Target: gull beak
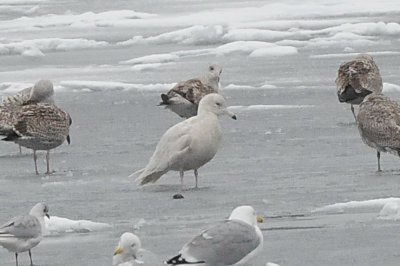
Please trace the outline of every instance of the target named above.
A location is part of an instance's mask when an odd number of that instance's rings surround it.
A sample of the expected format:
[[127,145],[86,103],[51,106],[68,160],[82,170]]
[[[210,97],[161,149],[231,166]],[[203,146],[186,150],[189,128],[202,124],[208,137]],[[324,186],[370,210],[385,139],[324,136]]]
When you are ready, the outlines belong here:
[[237,119],[236,115],[232,112],[231,112],[228,110],[226,110],[225,113],[227,115],[232,118],[232,119],[237,120]]
[[123,251],[123,249],[119,246],[117,246],[114,251],[114,256],[122,253]]
[[264,222],[264,218],[262,216],[258,216],[256,217],[257,223],[263,223]]
[[49,219],[50,219],[50,215],[47,213],[44,215]]

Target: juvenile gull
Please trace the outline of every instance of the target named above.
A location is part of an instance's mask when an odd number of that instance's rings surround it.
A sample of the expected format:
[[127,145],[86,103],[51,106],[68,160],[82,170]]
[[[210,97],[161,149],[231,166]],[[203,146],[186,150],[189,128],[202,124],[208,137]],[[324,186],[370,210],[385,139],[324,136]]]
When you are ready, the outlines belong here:
[[173,126],[167,130],[161,138],[155,150],[146,167],[132,174],[131,176],[139,174],[137,180],[142,185],[155,182],[164,174],[171,170],[180,172],[181,186],[183,189],[183,181],[184,171],[194,170],[196,189],[198,186],[198,169],[209,161],[215,156],[222,139],[222,133],[218,118],[221,115],[227,115],[236,120],[236,116],[232,112],[228,111],[224,97],[218,94],[213,93],[207,95],[200,101],[198,115],[183,121]]
[[115,249],[113,259],[113,266],[117,266],[124,265],[129,263],[131,265],[135,265],[136,262],[140,263],[141,262],[137,261],[138,255],[138,253],[141,248],[141,242],[139,238],[135,235],[129,232],[126,232],[121,235],[118,245]]
[[178,255],[168,260],[165,264],[176,265],[192,265],[213,266],[246,265],[251,262],[254,257],[263,249],[263,236],[258,226],[254,209],[250,206],[238,206],[231,214],[229,219],[210,228],[202,232],[184,245]]
[[400,105],[381,94],[374,94],[367,95],[364,100],[360,105],[359,111],[357,117],[357,121],[359,132],[364,143],[377,150],[378,171],[381,171],[380,162],[380,152],[388,152],[397,156],[400,156]]
[[[3,98],[0,104],[0,135],[8,135],[12,130],[13,125],[14,125],[18,110],[24,105],[30,104],[43,103],[54,103],[54,91],[52,82],[48,80],[40,80],[32,86],[22,90],[15,95],[7,96]],[[20,155],[22,153],[20,144],[19,146]]]
[[30,265],[33,266],[31,251],[31,249],[39,244],[42,239],[42,235],[44,231],[45,226],[44,221],[44,216],[47,216],[49,219],[48,209],[47,205],[43,203],[37,203],[31,210],[28,215],[24,215],[18,216],[12,219],[0,227],[0,245],[7,249],[9,251],[15,253],[16,265],[18,266],[18,253],[24,252],[28,251],[30,259]]
[[355,119],[356,119],[353,104],[359,105],[366,96],[372,93],[381,93],[383,88],[382,79],[378,67],[371,56],[367,54],[360,54],[353,60],[342,64],[339,68],[336,80],[338,98],[340,102],[351,103],[351,110]]
[[161,94],[162,101],[160,105],[164,106],[179,115],[180,117],[187,118],[197,115],[198,106],[201,99],[206,95],[210,93],[218,93],[220,75],[222,72],[222,66],[217,64],[213,64],[208,67],[208,72],[199,78],[195,78],[180,82],[173,87],[167,94]]
[[47,171],[46,174],[50,174],[50,168],[49,164],[50,156],[50,150],[60,146],[66,139],[69,145],[70,142],[69,133],[69,128],[72,122],[71,118],[68,114],[52,104],[31,104],[22,106],[20,110],[19,110],[11,131],[3,140],[8,141],[12,141],[25,147],[33,150],[33,155],[36,174],[38,174],[36,150],[46,150]]

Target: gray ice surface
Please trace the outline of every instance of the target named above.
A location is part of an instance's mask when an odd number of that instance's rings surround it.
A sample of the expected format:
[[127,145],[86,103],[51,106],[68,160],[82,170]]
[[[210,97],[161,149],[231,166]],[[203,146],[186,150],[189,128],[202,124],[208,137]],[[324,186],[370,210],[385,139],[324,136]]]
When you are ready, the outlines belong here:
[[[0,81],[34,82],[41,78],[53,80],[56,84],[63,80],[102,80],[135,83],[170,83],[196,75],[210,62],[223,61],[224,70],[221,76],[222,94],[226,96],[228,105],[309,105],[304,108],[260,110],[234,110],[239,120],[221,119],[224,135],[223,144],[214,159],[199,171],[201,189],[183,191],[184,200],[173,200],[172,196],[180,191],[179,173],[170,172],[161,178],[157,184],[139,189],[128,174],[145,166],[163,132],[181,119],[170,111],[158,107],[160,91],[111,90],[93,91],[56,91],[57,103],[71,115],[73,122],[70,132],[72,145],[64,145],[51,152],[52,168],[57,172],[50,176],[35,176],[30,151],[24,150],[24,156],[17,155],[17,145],[0,142],[0,219],[5,222],[8,218],[24,211],[38,201],[46,202],[54,215],[71,219],[84,219],[112,224],[112,229],[93,233],[69,233],[46,237],[35,249],[33,261],[41,266],[102,266],[111,265],[113,250],[122,232],[133,231],[141,238],[143,247],[166,259],[173,255],[195,234],[228,216],[234,207],[245,204],[251,205],[261,214],[267,217],[261,227],[264,234],[264,250],[253,265],[258,266],[273,262],[283,266],[378,265],[393,266],[400,265],[399,235],[399,222],[376,219],[381,208],[370,208],[339,213],[312,213],[315,208],[339,202],[400,196],[400,160],[391,155],[383,154],[381,161],[384,173],[376,174],[376,152],[362,143],[348,105],[338,103],[334,81],[337,69],[345,58],[312,58],[311,55],[343,52],[343,49],[318,47],[303,49],[295,55],[272,58],[249,58],[240,54],[220,58],[212,56],[193,57],[152,71],[145,72],[91,70],[84,67],[91,65],[113,64],[118,65],[119,61],[150,54],[205,47],[174,44],[159,45],[138,45],[134,47],[110,47],[87,50],[48,52],[44,58],[35,59],[19,56],[1,56]],[[132,8],[138,11],[158,13],[174,13],[185,9],[192,12],[199,8],[220,8],[221,4],[199,1],[180,5],[181,1],[175,1],[168,8],[138,0],[133,6],[127,1],[95,1],[97,5],[72,1],[47,1],[38,12],[47,13],[95,11]],[[374,55],[385,83],[400,84],[399,55]],[[132,37],[134,33],[95,31],[77,33],[71,30],[62,35],[118,38],[119,34],[122,40]],[[398,37],[356,51],[400,51]],[[257,86],[265,82],[276,85],[276,89],[223,90],[230,83]],[[14,255],[0,248],[0,266],[14,265]],[[26,32],[30,38],[57,36],[57,29],[49,29],[44,32]],[[369,18],[374,21],[393,21],[396,13]],[[184,180],[189,189],[194,186],[194,178],[189,172]],[[135,34],[167,31],[167,29],[140,29]],[[17,38],[23,32],[4,32],[4,38]],[[43,153],[37,163],[41,173],[45,168],[45,157]],[[24,254],[19,257],[21,265],[28,265],[28,256]],[[400,92],[390,92],[389,97],[400,101]],[[240,0],[235,5],[244,4]]]

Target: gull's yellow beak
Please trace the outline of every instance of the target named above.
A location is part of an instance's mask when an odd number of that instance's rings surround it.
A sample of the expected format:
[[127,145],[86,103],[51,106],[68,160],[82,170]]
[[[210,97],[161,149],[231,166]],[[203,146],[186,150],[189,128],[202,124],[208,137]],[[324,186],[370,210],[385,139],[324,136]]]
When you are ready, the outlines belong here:
[[117,246],[114,251],[114,256],[122,253],[123,251],[123,249],[119,246]]
[[257,223],[263,223],[264,222],[264,218],[262,216],[258,216],[256,217]]

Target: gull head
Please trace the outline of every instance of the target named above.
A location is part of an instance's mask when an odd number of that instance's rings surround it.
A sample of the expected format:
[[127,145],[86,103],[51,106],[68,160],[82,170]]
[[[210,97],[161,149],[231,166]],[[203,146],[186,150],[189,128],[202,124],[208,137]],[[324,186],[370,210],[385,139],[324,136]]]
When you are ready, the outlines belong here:
[[258,217],[257,219],[256,213],[253,207],[249,206],[239,206],[233,210],[229,218],[229,220],[238,220],[246,223],[250,225],[255,226],[257,223]]
[[54,92],[53,83],[49,80],[39,80],[32,88],[28,102],[28,104],[43,102],[46,103],[54,103]]
[[120,240],[118,245],[115,249],[114,252],[114,256],[118,255],[122,255],[124,257],[137,259],[137,254],[138,252],[141,248],[141,242],[139,238],[135,235],[129,232],[125,232],[125,233],[121,235]]
[[237,119],[235,114],[231,112],[227,109],[227,107],[225,99],[222,95],[216,93],[212,93],[203,97],[200,102],[199,105],[198,113],[200,114],[202,113],[209,112],[213,113],[218,116],[223,115],[227,115],[233,119]]
[[40,203],[42,202],[38,203],[31,209],[31,210],[29,214],[36,217],[42,217],[46,216],[46,217],[50,218],[49,213],[48,215],[49,210],[48,206],[44,203]]
[[222,72],[222,66],[218,64],[210,64],[208,67],[208,71],[206,75],[202,78],[202,82],[207,86],[211,86],[214,90],[214,92],[217,92],[219,87],[220,76]]

